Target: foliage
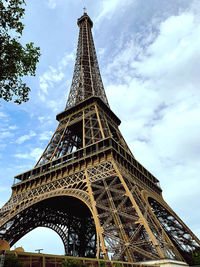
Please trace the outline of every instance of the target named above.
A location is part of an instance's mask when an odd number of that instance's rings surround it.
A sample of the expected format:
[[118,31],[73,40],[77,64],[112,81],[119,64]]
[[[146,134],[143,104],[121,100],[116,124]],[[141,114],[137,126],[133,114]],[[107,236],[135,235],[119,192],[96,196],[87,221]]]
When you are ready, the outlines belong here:
[[14,100],[14,102],[20,104],[29,100],[28,95],[30,88],[22,81],[21,77],[29,75],[35,76],[36,65],[39,60],[40,52],[40,47],[35,47],[33,42],[28,43],[23,47],[19,41],[22,35],[24,27],[23,23],[21,21],[23,18],[25,11],[25,0],[0,0],[0,97],[6,101]]
[[64,261],[63,260],[62,265],[64,267],[86,267],[86,265],[80,261],[73,259],[68,259]]
[[105,267],[105,262],[103,261],[99,261],[99,265],[97,266],[101,267]]
[[193,253],[193,257],[195,265],[200,265],[200,251],[197,251]]
[[21,262],[20,261],[16,256],[12,255],[7,255],[5,256],[4,267],[24,267],[24,264]]

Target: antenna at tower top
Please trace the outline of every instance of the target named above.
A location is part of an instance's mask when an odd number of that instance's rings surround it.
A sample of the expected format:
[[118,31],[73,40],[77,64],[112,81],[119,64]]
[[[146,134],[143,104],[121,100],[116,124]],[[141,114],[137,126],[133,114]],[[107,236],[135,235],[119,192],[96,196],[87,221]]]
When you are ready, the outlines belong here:
[[86,7],[84,7],[83,9],[84,11],[84,15],[86,12]]

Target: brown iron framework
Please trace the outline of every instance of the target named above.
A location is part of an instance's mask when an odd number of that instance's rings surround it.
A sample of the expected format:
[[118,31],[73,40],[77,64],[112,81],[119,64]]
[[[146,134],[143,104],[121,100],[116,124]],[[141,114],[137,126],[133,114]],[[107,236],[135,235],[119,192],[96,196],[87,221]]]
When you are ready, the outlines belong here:
[[101,258],[134,262],[167,258],[185,261],[193,265],[193,253],[200,250],[200,241],[171,209],[163,199],[159,181],[134,158],[119,129],[120,119],[113,113],[109,107],[102,82],[93,41],[91,29],[93,24],[88,15],[85,13],[77,22],[80,29],[76,59],[73,78],[66,109],[56,117],[59,123],[49,143],[34,168],[15,177],[18,182],[12,186],[12,196],[0,211],[0,237],[8,241],[11,246],[27,233],[38,226],[48,227],[56,231],[63,241],[65,249],[67,255]]

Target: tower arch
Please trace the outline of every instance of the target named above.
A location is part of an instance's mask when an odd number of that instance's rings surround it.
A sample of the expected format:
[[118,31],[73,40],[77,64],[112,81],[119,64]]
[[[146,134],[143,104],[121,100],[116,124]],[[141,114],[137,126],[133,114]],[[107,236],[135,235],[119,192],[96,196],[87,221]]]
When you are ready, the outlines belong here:
[[60,237],[64,245],[66,255],[86,257],[95,257],[97,249],[97,237],[95,224],[91,210],[84,200],[72,194],[63,194],[61,195],[57,194],[57,196],[50,197],[31,205],[23,210],[12,218],[12,224],[4,235],[4,239],[8,241],[11,247],[26,234],[40,226],[49,228],[55,231]]

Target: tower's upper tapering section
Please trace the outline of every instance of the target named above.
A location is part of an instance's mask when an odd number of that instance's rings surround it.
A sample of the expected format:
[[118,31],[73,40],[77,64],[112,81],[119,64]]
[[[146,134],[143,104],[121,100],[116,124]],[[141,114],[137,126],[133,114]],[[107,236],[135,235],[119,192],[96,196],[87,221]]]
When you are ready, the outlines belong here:
[[77,51],[73,77],[71,86],[66,107],[68,109],[85,100],[92,96],[98,96],[109,106],[108,102],[101,77],[97,59],[96,53],[91,30],[93,23],[89,16],[84,12],[83,16],[78,19],[77,23],[80,29],[79,34]]

